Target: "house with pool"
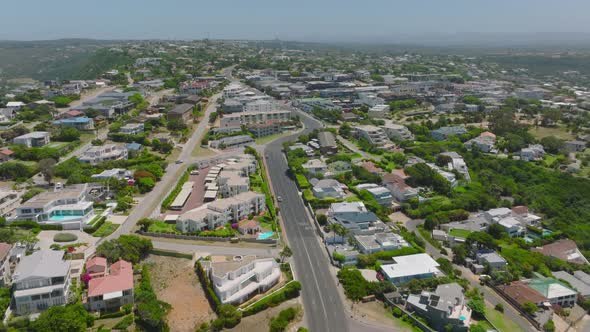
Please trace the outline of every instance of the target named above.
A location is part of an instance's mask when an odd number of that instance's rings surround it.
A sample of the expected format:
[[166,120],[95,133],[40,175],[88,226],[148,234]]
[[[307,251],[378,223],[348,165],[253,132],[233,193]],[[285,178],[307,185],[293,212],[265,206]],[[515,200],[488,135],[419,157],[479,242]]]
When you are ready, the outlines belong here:
[[12,221],[34,221],[43,224],[47,224],[62,225],[64,229],[81,229],[87,227],[88,223],[95,217],[92,200],[87,200],[88,187],[87,183],[65,187],[57,186],[54,190],[41,193],[33,197],[19,206],[16,210],[16,214]]

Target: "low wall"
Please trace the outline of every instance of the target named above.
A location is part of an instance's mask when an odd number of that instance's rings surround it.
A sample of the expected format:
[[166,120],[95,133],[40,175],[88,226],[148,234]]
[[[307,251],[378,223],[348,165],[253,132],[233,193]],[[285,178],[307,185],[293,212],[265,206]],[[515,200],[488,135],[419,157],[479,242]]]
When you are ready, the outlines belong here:
[[[137,231],[137,233],[144,236],[165,238],[187,240],[206,241],[225,242],[229,242],[231,238],[227,237],[211,237],[191,235],[176,234],[160,233]],[[267,239],[261,240],[250,238],[239,238],[240,242],[258,243],[267,244],[277,244],[277,240],[273,239]]]
[[497,293],[508,302],[524,317],[536,328],[540,330],[541,330],[541,326],[540,323],[535,320],[527,313],[523,310],[522,309],[519,303],[506,294],[502,290],[491,284],[488,284],[489,287],[493,289]]

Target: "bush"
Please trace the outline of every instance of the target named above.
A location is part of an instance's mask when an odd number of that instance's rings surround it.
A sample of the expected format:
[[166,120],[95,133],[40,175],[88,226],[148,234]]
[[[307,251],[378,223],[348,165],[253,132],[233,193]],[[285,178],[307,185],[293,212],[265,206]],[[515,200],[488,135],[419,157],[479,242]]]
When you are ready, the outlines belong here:
[[291,321],[293,321],[297,315],[298,311],[300,311],[295,308],[291,307],[281,311],[277,317],[272,318],[269,324],[270,328],[269,332],[280,332],[285,331]]
[[107,312],[100,315],[101,320],[102,319],[111,318],[116,318],[125,316],[127,313],[123,311],[117,311],[113,312]]
[[393,307],[392,312],[393,316],[398,318],[402,316],[403,314],[402,310],[401,309],[397,307]]
[[57,233],[53,238],[54,242],[70,242],[75,241],[79,238],[74,234],[68,233]]
[[337,276],[343,286],[346,296],[353,301],[358,301],[367,296],[374,295],[381,298],[384,293],[393,291],[396,289],[394,285],[386,281],[374,282],[369,282],[364,278],[359,270],[351,268],[344,268],[339,271],[338,272]]
[[27,229],[48,230],[61,230],[63,229],[62,225],[53,225],[39,224],[33,221],[16,221],[9,224],[10,227],[18,227]]
[[151,279],[148,267],[144,265],[142,268],[142,277],[140,283],[135,292],[135,299],[137,306],[137,315],[139,323],[144,326],[147,331],[166,331],[169,329],[165,320],[165,316],[171,307],[168,303],[158,300],[151,284]]
[[295,297],[299,296],[301,288],[301,284],[297,281],[292,281],[280,290],[256,302],[247,308],[243,312],[243,316],[249,316],[257,313],[270,307],[274,307],[285,301]]
[[102,216],[104,217],[100,217],[99,220],[94,223],[91,227],[87,228],[84,229],[84,232],[91,234],[95,233],[106,221],[106,217]]
[[497,303],[499,304],[496,304],[494,309],[497,311],[504,313],[502,312],[504,312],[504,308],[502,303]]
[[133,324],[134,320],[134,316],[132,315],[128,315],[123,318],[123,319],[113,326],[113,329],[126,330],[129,326]]
[[232,328],[239,324],[241,321],[242,316],[242,312],[232,305],[228,304],[223,304],[218,307],[217,313],[218,317],[215,321],[214,319],[213,325],[217,327]]
[[137,264],[142,258],[146,257],[153,248],[151,240],[132,235],[121,235],[119,238],[103,242],[97,247],[96,252],[97,256],[105,257],[111,263],[121,259]]

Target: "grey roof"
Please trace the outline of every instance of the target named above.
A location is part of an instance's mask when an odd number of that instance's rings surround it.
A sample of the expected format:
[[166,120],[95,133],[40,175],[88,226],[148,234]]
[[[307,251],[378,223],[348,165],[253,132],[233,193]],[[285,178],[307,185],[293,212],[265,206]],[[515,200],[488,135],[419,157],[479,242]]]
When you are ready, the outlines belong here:
[[321,146],[326,147],[333,147],[337,146],[336,141],[334,136],[331,132],[323,131],[325,132],[320,132],[318,135],[318,139]]
[[456,306],[464,301],[463,289],[459,284],[455,283],[446,284],[440,285],[436,288],[435,293],[439,298],[438,302],[432,296],[431,299],[430,306],[431,306],[443,311],[448,311],[448,309]]
[[574,276],[583,282],[589,285],[590,285],[590,275],[589,275],[583,271],[575,271],[574,274]]
[[43,277],[48,278],[53,277],[66,276],[70,268],[70,261],[63,259],[64,252],[60,250],[56,251],[52,250],[42,250],[34,252],[32,255],[22,257],[21,261],[15,270],[13,277],[14,281],[16,282],[32,278]]
[[481,259],[486,261],[491,264],[496,263],[506,263],[506,260],[495,252],[490,252],[492,253],[488,253],[482,254],[480,255]]
[[555,278],[564,280],[568,282],[579,294],[585,297],[590,295],[590,286],[574,276],[564,271],[558,271],[552,273]]
[[169,114],[183,114],[190,111],[193,107],[193,105],[184,103],[186,104],[181,104],[176,106],[167,113]]

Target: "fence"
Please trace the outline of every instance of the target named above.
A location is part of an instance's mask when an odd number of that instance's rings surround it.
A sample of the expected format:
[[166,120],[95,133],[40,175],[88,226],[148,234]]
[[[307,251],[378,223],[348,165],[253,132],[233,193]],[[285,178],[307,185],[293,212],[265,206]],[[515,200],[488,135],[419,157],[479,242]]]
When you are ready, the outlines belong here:
[[[213,237],[190,235],[162,233],[137,231],[138,234],[145,236],[165,238],[187,240],[208,241],[223,242],[230,242],[232,238],[228,237]],[[239,240],[242,242],[258,243],[267,244],[277,244],[277,240],[273,239],[260,239],[248,238],[240,238]]]

